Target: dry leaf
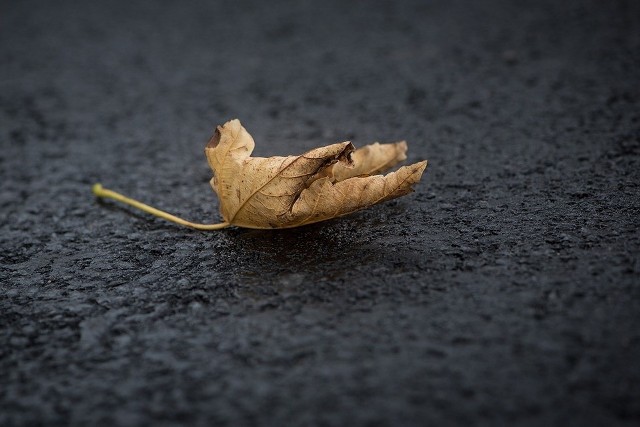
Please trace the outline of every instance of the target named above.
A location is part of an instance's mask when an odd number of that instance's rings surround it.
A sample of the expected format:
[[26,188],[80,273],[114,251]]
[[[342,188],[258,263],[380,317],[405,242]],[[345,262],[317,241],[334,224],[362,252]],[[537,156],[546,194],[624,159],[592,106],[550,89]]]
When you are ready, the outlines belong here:
[[91,189],[96,197],[114,199],[161,218],[198,230],[217,230],[233,225],[241,227],[263,229],[296,227],[348,214],[371,205],[410,193],[412,185],[418,182],[427,165],[426,160],[403,168],[384,176],[375,174],[387,170],[406,158],[407,145],[404,141],[391,144],[374,144],[355,150],[350,141],[317,148],[299,156],[261,158],[250,157],[255,145],[253,139],[236,119],[218,127],[205,149],[207,160],[214,172],[211,184],[220,199],[220,211],[225,221],[217,224],[202,224],[190,222],[103,187],[95,183]]
[[426,160],[403,168],[384,176],[372,174],[386,170],[405,159],[406,143],[374,144],[355,150],[350,141],[317,148],[299,156],[261,158],[250,157],[255,145],[253,139],[237,119],[219,126],[205,149],[208,162],[215,174],[210,183],[220,199],[220,211],[226,223],[242,227],[263,229],[296,227],[345,215],[366,207],[410,193],[412,185],[418,182],[427,164]]

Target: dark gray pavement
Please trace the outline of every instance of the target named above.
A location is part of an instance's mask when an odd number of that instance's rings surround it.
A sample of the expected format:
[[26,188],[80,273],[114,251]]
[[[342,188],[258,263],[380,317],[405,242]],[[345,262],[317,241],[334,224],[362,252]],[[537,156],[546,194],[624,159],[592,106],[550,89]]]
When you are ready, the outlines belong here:
[[[0,22],[0,425],[327,425],[636,425],[640,419],[640,3],[633,1],[510,1],[134,2],[20,2],[2,2]],[[90,196],[94,181],[193,220],[217,221],[217,206],[203,149],[215,125],[237,116],[255,137],[258,155],[294,154],[349,138],[357,147],[374,141],[409,140],[409,162],[427,158],[430,164],[415,194],[341,219],[297,229],[271,232],[234,229],[208,233],[188,230]]]

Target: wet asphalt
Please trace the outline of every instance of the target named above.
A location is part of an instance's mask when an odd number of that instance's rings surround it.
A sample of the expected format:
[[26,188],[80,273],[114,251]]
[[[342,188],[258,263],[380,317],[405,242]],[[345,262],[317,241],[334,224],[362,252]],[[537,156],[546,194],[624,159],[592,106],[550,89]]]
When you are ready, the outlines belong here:
[[[0,425],[260,425],[349,426],[470,425],[636,425],[640,418],[640,75],[640,6],[634,1],[432,1],[214,2],[6,2],[0,22]],[[208,184],[211,175],[202,150],[216,125],[238,117],[256,140],[256,156],[298,154],[317,146],[351,139],[356,146],[407,139],[410,162],[429,159],[429,166],[415,193],[350,216],[297,229],[262,231],[233,228],[209,233],[187,230],[90,195],[94,181],[194,221],[219,221],[217,200]]]

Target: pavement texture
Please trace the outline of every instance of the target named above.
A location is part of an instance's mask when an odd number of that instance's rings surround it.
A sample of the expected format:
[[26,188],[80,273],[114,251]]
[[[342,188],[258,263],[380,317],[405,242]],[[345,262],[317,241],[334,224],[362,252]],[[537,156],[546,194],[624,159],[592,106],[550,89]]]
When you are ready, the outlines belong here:
[[[640,24],[640,3],[632,1],[509,1],[135,2],[23,2],[3,2],[0,29],[0,425],[274,425],[372,426],[381,425],[636,425],[640,419]],[[414,194],[340,219],[285,231],[259,231],[233,228],[215,232],[195,232],[91,196],[94,181],[194,221],[218,222],[218,208],[203,150],[215,126],[237,117],[254,136],[259,156],[298,154],[320,145],[351,139],[357,147],[375,141],[408,140],[410,162],[429,158],[429,166]]]

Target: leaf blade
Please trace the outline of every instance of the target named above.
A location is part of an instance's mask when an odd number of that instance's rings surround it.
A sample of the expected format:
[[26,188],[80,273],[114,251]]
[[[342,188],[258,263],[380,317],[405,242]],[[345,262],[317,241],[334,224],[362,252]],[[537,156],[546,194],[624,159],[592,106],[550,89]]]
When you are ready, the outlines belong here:
[[205,149],[208,162],[214,172],[211,184],[220,199],[220,210],[225,222],[241,227],[266,229],[296,227],[348,214],[380,202],[401,196],[412,191],[412,185],[418,182],[426,166],[426,161],[403,167],[385,176],[368,174],[386,170],[406,158],[407,144],[403,141],[391,144],[371,144],[356,151],[350,141],[317,148],[298,156],[276,157],[250,157],[256,143],[236,119],[217,127],[216,132]]

